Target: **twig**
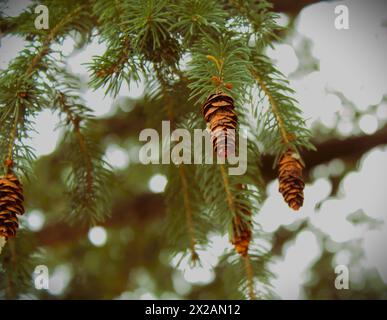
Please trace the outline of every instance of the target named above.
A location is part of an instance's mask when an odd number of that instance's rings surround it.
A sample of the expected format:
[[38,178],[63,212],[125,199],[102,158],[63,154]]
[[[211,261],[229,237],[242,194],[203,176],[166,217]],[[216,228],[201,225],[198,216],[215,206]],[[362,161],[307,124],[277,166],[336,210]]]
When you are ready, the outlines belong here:
[[183,195],[186,215],[187,227],[190,236],[190,242],[191,258],[193,262],[197,261],[199,257],[197,253],[195,248],[196,244],[195,235],[195,231],[193,220],[193,215],[191,205],[189,198],[188,187],[185,171],[185,167],[182,163],[180,166],[179,164],[179,172],[182,184],[183,190]]
[[31,63],[25,73],[25,76],[28,77],[31,75],[36,67],[40,62],[43,58],[43,57],[49,53],[49,49],[51,42],[58,34],[63,26],[64,26],[72,20],[84,7],[85,6],[80,6],[75,9],[67,14],[62,20],[58,22],[45,39],[38,53],[34,57],[31,62]]
[[73,130],[76,136],[79,143],[80,148],[85,157],[86,169],[86,173],[87,189],[88,193],[93,193],[93,164],[91,156],[88,148],[86,144],[85,138],[81,131],[80,127],[80,123],[81,119],[77,116],[72,113],[69,107],[66,103],[64,95],[61,93],[59,93],[59,97],[60,105],[67,116],[69,121],[73,124]]
[[19,120],[19,106],[16,106],[15,111],[14,119],[10,135],[9,140],[7,151],[7,155],[4,163],[6,168],[5,168],[7,173],[9,173],[13,165],[13,150],[17,134],[17,128]]
[[220,164],[219,166],[226,194],[228,205],[232,213],[235,215],[236,211],[235,203],[234,200],[230,187],[228,176],[226,172],[224,164]]
[[[57,35],[62,27],[68,23],[72,20],[74,16],[80,12],[84,6],[79,6],[74,10],[67,14],[50,32],[43,42],[42,46],[38,52],[33,58],[31,62],[25,72],[23,76],[19,78],[17,84],[25,80],[32,75],[34,71],[45,55],[49,54],[49,49],[51,42]],[[6,166],[6,170],[9,171],[12,164],[12,160],[14,144],[17,137],[17,127],[19,122],[20,114],[20,108],[24,107],[17,104],[15,108],[15,115],[13,125],[12,127],[7,150],[7,156],[5,162],[9,164]]]
[[[178,166],[178,170],[183,190],[183,198],[185,210],[186,218],[186,223],[190,241],[191,261],[194,263],[200,259],[196,250],[196,244],[195,227],[193,219],[193,215],[188,186],[185,169],[185,165],[183,163]],[[167,84],[162,75],[160,69],[156,66],[156,72],[158,80],[160,81],[166,102],[167,113],[173,129],[176,127],[173,109],[170,97],[166,90]]]
[[252,300],[256,300],[257,299],[254,288],[254,276],[249,255],[248,254],[242,259],[244,259],[246,272],[247,276],[248,294],[250,299]]
[[277,104],[269,90],[264,82],[260,76],[252,69],[251,72],[254,77],[258,82],[261,88],[265,94],[268,98],[271,106],[272,111],[274,114],[280,130],[282,138],[285,144],[289,144],[290,140],[289,142],[288,134],[285,127],[284,122],[279,112],[279,110]]
[[[247,283],[249,292],[249,298],[253,300],[257,299],[255,294],[254,287],[254,277],[253,272],[250,261],[249,255],[247,252],[246,256],[242,257],[244,261],[245,265]],[[233,213],[235,216],[236,212],[236,208],[234,198],[231,192],[229,180],[226,172],[224,164],[220,164],[220,169],[227,198],[228,205],[230,209]]]

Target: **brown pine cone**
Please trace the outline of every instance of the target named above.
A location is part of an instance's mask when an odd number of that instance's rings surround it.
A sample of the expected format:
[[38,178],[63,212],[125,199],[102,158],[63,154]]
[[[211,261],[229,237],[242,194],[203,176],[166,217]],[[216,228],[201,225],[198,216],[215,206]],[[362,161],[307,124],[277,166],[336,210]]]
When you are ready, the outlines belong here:
[[284,199],[292,209],[297,210],[303,205],[304,196],[303,191],[305,185],[303,181],[302,174],[303,165],[301,161],[300,156],[295,152],[289,149],[282,155],[279,161],[278,167],[279,177],[279,191],[283,196]]
[[24,212],[23,202],[24,200],[23,193],[23,189],[21,184],[17,177],[13,173],[9,173],[4,176],[0,178],[0,236],[7,238],[15,236],[18,228],[18,219],[17,215],[22,215]]
[[227,155],[231,155],[235,154],[235,138],[237,123],[237,116],[234,110],[235,108],[233,98],[224,93],[217,93],[209,96],[203,106],[202,109],[205,121],[208,123],[211,131],[212,140],[214,151],[220,156],[227,158]]
[[[241,256],[246,257],[248,253],[250,243],[252,236],[252,225],[251,221],[244,220],[247,219],[238,215],[236,215],[233,220],[233,237],[231,241],[235,248],[235,249]],[[242,210],[246,216],[251,216],[250,212],[246,210]]]

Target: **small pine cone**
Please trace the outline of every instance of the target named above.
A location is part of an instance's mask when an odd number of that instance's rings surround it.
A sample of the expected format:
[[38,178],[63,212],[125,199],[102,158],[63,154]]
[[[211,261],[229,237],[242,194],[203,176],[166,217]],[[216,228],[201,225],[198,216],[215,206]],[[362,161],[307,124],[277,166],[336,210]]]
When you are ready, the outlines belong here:
[[303,205],[304,196],[303,191],[305,185],[303,181],[302,174],[303,165],[300,158],[298,154],[293,151],[289,149],[282,155],[279,161],[278,167],[279,173],[279,191],[283,196],[284,199],[292,209],[297,210]]
[[[233,220],[233,237],[231,241],[231,242],[234,246],[236,251],[243,257],[246,257],[248,253],[250,243],[252,235],[251,228],[251,223],[246,221],[241,217],[237,215]],[[246,214],[251,215],[248,211]]]
[[23,202],[24,200],[23,193],[23,189],[21,184],[16,176],[12,173],[9,173],[4,176],[0,178],[0,237],[3,237],[7,239],[10,237],[14,237],[18,228],[18,219],[17,215],[22,215],[24,212]]
[[235,112],[234,100],[228,95],[224,93],[220,93],[216,94],[213,94],[208,97],[202,108],[205,121],[208,123],[211,131],[212,140],[214,151],[220,156],[227,158],[228,154],[232,155],[235,154],[235,133],[238,122],[237,121],[237,116]]

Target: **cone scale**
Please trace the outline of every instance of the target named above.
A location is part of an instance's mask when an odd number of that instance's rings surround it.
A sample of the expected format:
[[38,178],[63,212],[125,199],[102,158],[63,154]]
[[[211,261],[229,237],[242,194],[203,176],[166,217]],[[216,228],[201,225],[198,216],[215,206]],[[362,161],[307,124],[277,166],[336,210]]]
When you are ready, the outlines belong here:
[[236,216],[233,220],[233,237],[231,241],[231,242],[234,246],[234,247],[238,254],[239,254],[243,257],[246,257],[248,253],[250,243],[252,235],[251,229],[251,225],[250,223],[243,220],[241,216]]
[[301,161],[300,156],[295,152],[289,149],[282,155],[279,161],[278,167],[279,191],[282,194],[285,201],[293,210],[300,210],[298,209],[303,206],[304,196],[303,190],[305,185],[302,176],[302,170],[304,166]]
[[0,236],[6,240],[15,236],[19,225],[18,219],[18,215],[22,215],[24,212],[24,208],[23,203],[24,199],[23,194],[23,189],[21,184],[17,177],[11,172],[0,178]]
[[220,156],[225,158],[229,155],[235,155],[235,137],[238,121],[235,109],[233,98],[224,93],[217,93],[209,96],[202,107],[203,116],[209,127],[211,134],[214,152]]

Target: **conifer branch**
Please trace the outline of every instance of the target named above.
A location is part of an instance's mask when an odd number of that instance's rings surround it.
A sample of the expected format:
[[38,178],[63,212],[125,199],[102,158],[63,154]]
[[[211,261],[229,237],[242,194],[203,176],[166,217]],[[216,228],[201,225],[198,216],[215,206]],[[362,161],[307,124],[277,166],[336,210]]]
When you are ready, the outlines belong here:
[[174,8],[177,20],[172,27],[172,30],[176,31],[183,39],[184,45],[188,48],[202,38],[203,36],[211,34],[217,34],[221,33],[221,29],[227,18],[226,12],[221,7],[218,1],[210,0],[206,1],[194,0],[182,0]]
[[13,164],[13,151],[15,140],[17,136],[17,128],[19,120],[19,109],[17,106],[15,109],[15,115],[13,123],[10,134],[6,157],[4,163],[6,167],[6,172],[9,172]]
[[41,48],[32,60],[28,68],[25,73],[25,76],[28,78],[34,71],[43,58],[44,56],[48,54],[50,50],[50,46],[53,40],[55,39],[65,26],[75,19],[80,12],[85,9],[85,6],[79,6],[72,10],[58,22],[51,30],[46,37],[42,43]]
[[240,21],[241,26],[250,27],[250,30],[247,34],[247,39],[254,40],[256,48],[262,51],[266,46],[271,45],[273,41],[278,40],[277,32],[282,30],[283,28],[276,23],[276,19],[280,16],[278,14],[272,11],[273,4],[265,0],[261,0],[257,1],[253,0],[226,0],[232,8],[235,8],[238,13],[246,19]]
[[[51,65],[51,61],[44,59],[50,54],[50,47],[52,43],[58,36],[62,32],[77,18],[85,7],[81,5],[70,11],[63,17],[59,19],[57,23],[43,39],[39,48],[36,48],[33,44],[29,49],[22,52],[10,65],[8,70],[2,71],[2,75],[4,80],[0,89],[5,94],[1,97],[0,102],[5,107],[1,111],[1,120],[4,128],[10,130],[2,132],[8,142],[6,147],[2,141],[2,148],[7,162],[13,164],[14,155],[18,153],[18,158],[16,162],[23,162],[28,166],[34,156],[29,147],[25,145],[22,139],[28,137],[28,131],[32,129],[31,119],[49,100],[45,100],[49,94],[49,85],[42,84],[38,80],[33,78],[35,72],[47,67]],[[16,139],[20,142],[16,151],[14,150]],[[18,167],[23,171],[27,170],[19,163]],[[47,65],[43,66],[43,60]]]
[[199,257],[196,251],[195,229],[192,217],[193,213],[190,201],[190,199],[188,191],[188,186],[184,165],[180,164],[178,170],[179,168],[179,172],[181,179],[183,189],[183,193],[185,209],[186,215],[187,227],[189,234],[190,239],[191,261],[196,262],[199,258]]
[[282,137],[283,141],[285,144],[289,144],[289,140],[283,120],[279,112],[277,104],[275,100],[270,92],[264,82],[261,78],[255,71],[253,68],[251,71],[254,77],[258,82],[261,88],[267,97],[268,97],[272,112],[273,112],[277,121]]
[[87,188],[86,189],[88,193],[93,193],[93,166],[92,161],[88,147],[86,145],[85,138],[80,129],[80,122],[83,120],[79,116],[74,114],[70,108],[66,103],[64,94],[60,92],[58,100],[60,106],[63,110],[67,116],[68,120],[73,126],[73,130],[78,140],[80,149],[83,155],[85,160]]
[[230,188],[230,185],[227,173],[225,167],[225,165],[221,164],[220,163],[219,168],[222,178],[224,189],[226,193],[226,197],[227,201],[230,211],[234,214],[236,214],[236,208],[234,198]]
[[246,88],[252,83],[252,79],[248,72],[248,68],[251,64],[249,60],[249,49],[244,46],[242,41],[234,38],[229,33],[215,38],[205,37],[192,48],[192,59],[189,64],[190,68],[188,71],[188,78],[190,82],[188,86],[191,90],[190,99],[195,99],[198,104],[202,104],[208,96],[214,93],[214,91],[228,93],[236,100],[241,99],[245,94]]
[[128,56],[130,52],[130,43],[129,38],[125,37],[122,42],[123,42],[123,49],[119,54],[116,60],[111,63],[111,65],[107,66],[104,68],[99,69],[96,74],[97,77],[103,77],[112,75],[114,73],[119,73],[124,67],[124,66],[128,59]]
[[116,97],[121,87],[122,82],[126,81],[129,86],[131,80],[137,81],[139,78],[139,71],[143,69],[141,58],[135,52],[131,39],[132,35],[128,33],[124,27],[125,21],[125,13],[128,7],[116,0],[112,1],[108,0],[99,0],[95,2],[93,9],[94,13],[99,17],[99,27],[101,36],[108,44],[108,48],[102,56],[93,57],[92,63],[87,64],[89,69],[92,73],[92,78],[89,84],[95,88],[106,87],[106,94],[111,92]]
[[277,158],[289,149],[295,150],[293,151],[299,154],[299,148],[315,149],[313,145],[310,141],[311,133],[307,128],[300,109],[297,102],[292,96],[294,92],[289,86],[288,82],[280,72],[275,68],[267,57],[255,51],[252,54],[252,61],[254,66],[249,70],[252,76],[257,82],[259,89],[268,100],[269,108],[263,107],[257,120],[257,125],[258,131],[257,138],[261,141],[271,154],[275,154]]
[[248,254],[244,257],[243,257],[245,265],[247,278],[248,286],[248,293],[250,300],[255,300],[257,299],[256,294],[254,288],[254,275],[253,270],[251,266],[251,263],[249,255]]
[[[184,205],[186,217],[186,225],[188,233],[189,239],[189,248],[191,252],[191,259],[192,263],[195,263],[199,260],[199,256],[196,250],[197,243],[196,238],[195,225],[193,219],[193,211],[190,197],[185,165],[183,162],[182,164],[178,165],[178,170],[181,183],[182,187]],[[155,64],[156,75],[159,82],[160,82],[163,94],[163,97],[166,101],[166,109],[168,116],[168,118],[171,124],[172,130],[176,129],[176,120],[174,114],[173,107],[170,95],[168,91],[168,84],[164,77],[162,73],[162,68],[159,64]]]
[[[6,299],[15,299],[16,297],[16,290],[14,281],[13,277],[9,276],[7,278]],[[16,257],[15,244],[14,240],[10,240],[12,241],[8,241],[8,245],[10,254],[10,265],[13,270],[17,270],[17,262]]]
[[[224,92],[228,92],[242,101],[248,86],[252,83],[252,79],[249,75],[248,71],[250,67],[246,59],[250,52],[241,50],[242,44],[238,45],[229,34],[221,38],[220,43],[215,43],[209,38],[205,38],[202,43],[202,47],[199,46],[195,48],[191,64],[190,77],[191,82],[188,86],[192,89],[191,98],[196,97],[200,103],[206,97],[210,97],[215,92],[219,97],[219,102],[228,99],[229,102],[223,102],[226,105],[234,102],[225,96],[220,96]],[[226,201],[229,215],[224,221],[228,226],[232,225],[230,237],[232,242],[245,231],[244,238],[238,238],[234,244],[243,251],[237,252],[244,256],[239,259],[244,260],[244,257],[249,257],[248,250],[251,234],[250,218],[244,212],[250,212],[250,204],[248,198],[249,192],[243,188],[238,188],[235,182],[232,187],[224,164],[220,164],[219,167],[221,179],[221,184],[226,195],[226,200],[218,194],[215,196],[217,200]],[[245,277],[249,290],[249,296],[254,299],[255,295],[253,288],[253,278],[251,274],[251,268],[245,268]],[[203,108],[204,112],[207,110],[216,109],[214,102],[207,98]],[[240,230],[238,221],[243,221],[242,224],[249,230]],[[235,60],[238,60],[238,69],[233,69]],[[220,210],[222,204],[218,203],[219,207],[214,210]],[[205,119],[215,119],[209,116]],[[218,126],[214,122],[213,127]],[[215,184],[215,180],[209,183]],[[230,115],[233,111],[228,111]],[[231,121],[237,117],[232,117]],[[213,199],[209,201],[217,201]]]
[[[234,222],[238,216],[241,220],[246,217],[237,212],[237,208],[233,194],[231,190],[228,175],[224,164],[220,164],[219,167],[221,174],[228,205],[231,213],[233,214],[233,220]],[[255,300],[256,298],[254,287],[253,271],[251,267],[249,257],[248,251],[241,259],[243,259],[245,263],[246,279],[247,280],[248,292],[250,299]],[[242,231],[237,228],[234,231],[234,227],[232,230],[233,233]],[[231,238],[234,238],[234,233]],[[249,229],[251,227],[248,223]]]
[[[103,157],[103,149],[96,143],[95,134],[91,127],[92,118],[78,96],[70,93],[79,88],[71,83],[71,78],[60,66],[61,59],[56,59],[50,45],[55,41],[59,41],[71,31],[78,31],[88,42],[95,27],[99,32],[98,37],[108,45],[103,56],[94,57],[89,66],[92,76],[89,84],[95,88],[105,87],[107,93],[118,94],[122,82],[137,81],[143,72],[150,92],[145,100],[155,94],[146,107],[152,107],[148,115],[154,123],[166,115],[154,110],[163,110],[172,124],[172,129],[181,128],[191,130],[204,127],[204,121],[198,121],[198,111],[187,99],[201,105],[205,120],[214,129],[236,128],[240,124],[250,128],[244,107],[251,91],[258,87],[269,103],[269,111],[256,121],[265,128],[257,133],[249,131],[263,142],[265,152],[280,155],[289,148],[311,147],[309,140],[310,133],[305,127],[301,114],[285,79],[262,53],[264,47],[274,42],[276,29],[275,16],[268,1],[214,0],[133,0],[122,2],[115,0],[73,1],[51,0],[50,5],[57,6],[50,20],[56,22],[50,31],[36,30],[26,23],[11,29],[17,34],[27,35],[33,40],[1,75],[0,88],[1,154],[5,156],[5,169],[10,170],[14,159],[17,166],[24,167],[20,162],[32,158],[31,152],[24,142],[33,128],[31,119],[39,111],[47,107],[60,112],[65,133],[61,148],[71,168],[68,180],[71,198],[70,223],[81,219],[93,223],[102,220],[110,207],[107,198],[111,173]],[[235,273],[235,288],[251,299],[256,299],[254,280],[266,281],[270,275],[266,272],[265,265],[268,255],[254,249],[251,240],[253,215],[257,210],[261,200],[258,185],[261,175],[257,167],[260,157],[257,146],[248,142],[248,166],[246,175],[235,177],[227,174],[228,165],[192,166],[184,164],[169,166],[168,183],[166,193],[169,215],[170,241],[176,250],[190,253],[193,261],[198,260],[197,247],[208,242],[208,231],[215,229],[224,233],[228,231],[235,250],[231,253],[236,263],[227,262],[231,271]],[[10,280],[17,296],[18,279],[23,270],[8,271],[21,265],[18,259],[16,267],[6,263],[12,253],[7,246],[0,258],[7,270],[7,277],[0,277],[0,284]],[[179,70],[182,54],[189,54],[193,57],[185,74]],[[31,10],[11,21],[19,22],[33,15]],[[87,227],[83,226],[78,229],[87,233]],[[255,49],[250,44],[250,40],[255,40]],[[295,166],[300,167],[298,161],[293,161]],[[210,113],[219,112],[216,117]]]
[[31,286],[31,276],[35,267],[39,264],[40,260],[39,256],[36,252],[36,244],[31,234],[23,230],[20,230],[17,238],[10,239],[7,246],[3,250],[2,254],[0,256],[0,262],[1,266],[0,271],[0,299],[19,299],[21,294],[25,295],[34,290],[33,286]]
[[270,108],[266,113],[262,112],[264,120],[260,137],[277,157],[276,161],[278,169],[279,190],[282,194],[285,201],[292,209],[297,210],[303,205],[304,197],[303,189],[305,185],[302,175],[302,170],[305,166],[297,147],[314,148],[309,140],[311,133],[306,127],[301,115],[301,111],[297,106],[297,101],[292,97],[293,91],[288,85],[288,81],[284,79],[281,73],[274,67],[271,64],[267,58],[261,54],[257,53],[253,56],[255,67],[250,69],[251,73],[257,81],[263,95],[267,97]]
[[64,147],[68,149],[67,155],[69,160],[72,165],[72,171],[69,177],[70,193],[72,200],[72,208],[69,217],[93,224],[104,220],[108,216],[110,212],[107,201],[109,197],[112,176],[108,165],[102,158],[102,153],[99,146],[91,139],[91,133],[89,128],[91,119],[89,113],[89,109],[82,105],[72,101],[71,97],[67,96],[62,92],[58,91],[56,98],[56,102],[62,111],[66,116],[64,123],[71,131],[65,138],[65,143]]

